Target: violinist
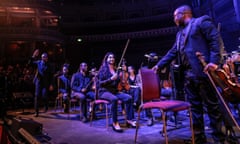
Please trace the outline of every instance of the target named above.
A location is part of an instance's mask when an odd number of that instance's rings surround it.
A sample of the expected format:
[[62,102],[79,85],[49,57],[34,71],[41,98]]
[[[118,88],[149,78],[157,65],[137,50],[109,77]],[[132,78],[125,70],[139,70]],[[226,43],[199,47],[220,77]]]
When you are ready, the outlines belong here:
[[132,97],[133,95],[133,104],[134,108],[138,109],[139,105],[140,105],[140,101],[141,91],[139,84],[140,86],[140,80],[139,75],[136,74],[136,71],[134,67],[132,66],[128,66],[128,71],[129,75],[128,79],[128,83],[130,86],[130,88],[128,92]]
[[91,90],[92,80],[88,73],[88,67],[87,63],[83,62],[80,65],[79,70],[80,71],[74,74],[73,75],[71,81],[71,88],[72,90],[71,97],[75,97],[80,100],[81,104],[81,109],[83,114],[82,118],[82,122],[86,122],[88,121],[87,112],[87,99],[89,99],[94,100],[95,92]]
[[113,124],[112,125],[113,130],[117,132],[121,132],[123,131],[118,122],[117,116],[118,112],[118,100],[124,101],[122,102],[126,104],[127,121],[127,125],[134,128],[136,127],[136,124],[134,120],[133,122],[133,117],[132,112],[133,114],[132,97],[128,94],[123,92],[119,92],[117,88],[120,79],[115,64],[115,55],[111,52],[107,52],[103,60],[102,64],[99,70],[98,76],[99,88],[99,97],[100,99],[104,99],[109,101],[112,103],[111,108]]

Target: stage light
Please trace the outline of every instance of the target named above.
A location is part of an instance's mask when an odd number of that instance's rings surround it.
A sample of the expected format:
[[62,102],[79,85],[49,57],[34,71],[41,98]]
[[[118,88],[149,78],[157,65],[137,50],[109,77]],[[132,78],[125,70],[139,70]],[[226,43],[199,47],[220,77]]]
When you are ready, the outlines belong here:
[[77,42],[82,42],[82,40],[83,39],[79,38],[78,37]]

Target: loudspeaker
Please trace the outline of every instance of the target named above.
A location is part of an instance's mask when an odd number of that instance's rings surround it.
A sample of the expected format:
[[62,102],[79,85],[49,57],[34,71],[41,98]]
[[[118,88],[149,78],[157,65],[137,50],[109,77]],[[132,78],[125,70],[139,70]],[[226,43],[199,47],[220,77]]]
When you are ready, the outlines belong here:
[[29,118],[24,118],[18,117],[20,118],[13,118],[12,123],[10,129],[11,131],[14,136],[15,137],[21,139],[22,137],[20,133],[19,134],[19,129],[22,128],[27,131],[27,132],[33,136],[42,135],[42,131],[43,125],[40,123],[33,120]]

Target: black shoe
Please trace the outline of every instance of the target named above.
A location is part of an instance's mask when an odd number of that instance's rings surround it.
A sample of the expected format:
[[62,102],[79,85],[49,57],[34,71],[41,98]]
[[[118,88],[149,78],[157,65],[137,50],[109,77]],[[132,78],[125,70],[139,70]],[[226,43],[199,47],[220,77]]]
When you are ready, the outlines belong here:
[[64,113],[69,113],[69,109],[64,109]]
[[137,109],[137,105],[134,101],[133,106],[134,107],[132,108]]
[[113,130],[120,133],[123,132],[123,131],[119,124],[118,123],[114,124],[113,122],[112,126]]
[[205,135],[195,135],[195,144],[206,144],[207,143],[207,139]]
[[153,122],[154,124],[153,119],[154,118],[149,118],[147,122],[147,126],[153,126]]
[[127,126],[127,127],[136,128],[136,121],[128,121],[126,122]]
[[88,120],[85,116],[84,118],[83,116],[82,121],[84,123],[88,122]]

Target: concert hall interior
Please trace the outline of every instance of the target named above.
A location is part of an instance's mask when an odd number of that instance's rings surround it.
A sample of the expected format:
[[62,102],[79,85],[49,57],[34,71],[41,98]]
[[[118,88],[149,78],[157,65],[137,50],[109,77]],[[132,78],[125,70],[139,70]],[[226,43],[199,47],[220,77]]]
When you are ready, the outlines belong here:
[[[222,127],[222,131],[227,134],[225,143],[240,143],[240,108],[239,104],[240,96],[240,0],[235,0],[0,0],[0,144],[44,143],[49,144],[94,144],[98,143],[109,144],[130,144],[134,143],[136,127],[128,118],[127,104],[123,105],[123,101],[119,102],[117,110],[118,120],[123,131],[121,134],[113,125],[113,111],[110,102],[96,102],[98,73],[104,62],[105,53],[111,52],[115,55],[116,73],[121,74],[120,79],[123,89],[126,85],[130,88],[139,89],[139,95],[136,99],[131,106],[133,111],[133,121],[137,120],[138,109],[142,103],[141,79],[133,84],[123,79],[132,77],[131,70],[138,77],[141,69],[150,69],[162,59],[173,46],[179,29],[174,22],[174,10],[181,5],[189,5],[192,9],[194,18],[209,14],[222,38],[221,45],[224,49],[223,54],[223,66],[221,70],[225,70],[223,80],[214,87],[223,113],[229,123],[230,127]],[[148,111],[142,111],[140,115],[140,125],[137,142],[147,144],[166,143],[163,131],[162,113],[157,109],[152,109],[153,118],[149,122]],[[161,89],[161,100],[175,100],[188,101],[178,71],[172,64],[157,73],[159,78],[159,85]],[[189,119],[190,115],[186,110],[178,113],[172,112],[167,113],[167,130],[169,143],[186,144],[191,142],[191,131]],[[46,99],[43,95],[40,100],[36,98],[37,93],[35,89],[35,78],[40,79],[38,75],[40,68],[35,62],[37,57],[40,61],[44,59],[48,60],[51,77],[46,83],[50,83]],[[87,97],[83,102],[73,86],[77,82],[77,74],[88,75],[90,79],[82,89],[91,89],[94,98]],[[208,143],[215,143],[210,135],[212,131],[208,114],[204,115],[205,129]],[[69,79],[70,89],[65,90],[72,94],[65,96],[61,90],[61,79]],[[215,87],[219,86],[230,90],[222,91]],[[226,98],[224,94],[234,96],[234,98]],[[105,107],[109,110],[106,115]]]

